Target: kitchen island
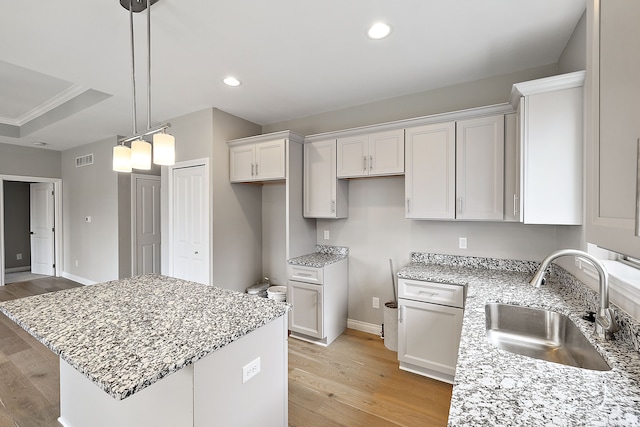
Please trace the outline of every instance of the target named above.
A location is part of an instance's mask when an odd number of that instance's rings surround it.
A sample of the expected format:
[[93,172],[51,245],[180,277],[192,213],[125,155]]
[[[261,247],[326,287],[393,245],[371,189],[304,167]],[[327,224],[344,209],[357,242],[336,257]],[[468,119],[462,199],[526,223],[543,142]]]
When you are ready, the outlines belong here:
[[[442,283],[467,285],[467,296],[449,417],[449,426],[640,426],[640,324],[622,311],[616,310],[616,320],[622,326],[614,341],[603,341],[593,336],[593,324],[581,318],[586,310],[595,310],[597,294],[555,264],[546,286],[534,288],[528,282],[539,263],[535,262],[413,253],[412,262],[398,273],[398,277]],[[567,315],[580,329],[611,367],[611,371],[595,371],[572,367],[518,355],[495,347],[486,339],[485,306],[486,302],[497,302],[550,309]]]
[[60,357],[60,423],[67,427],[100,426],[173,426],[252,425],[287,426],[287,304],[241,294],[233,291],[157,275],[147,275],[0,303],[0,310]]

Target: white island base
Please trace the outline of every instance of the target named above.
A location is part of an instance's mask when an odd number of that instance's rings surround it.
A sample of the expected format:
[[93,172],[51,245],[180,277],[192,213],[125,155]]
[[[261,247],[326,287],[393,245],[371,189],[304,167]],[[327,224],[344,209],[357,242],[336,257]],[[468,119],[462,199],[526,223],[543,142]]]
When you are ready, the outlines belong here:
[[[60,423],[66,427],[124,427],[155,426],[179,427],[246,426],[285,427],[288,423],[288,387],[287,316],[285,315],[250,333],[192,364],[187,366],[123,400],[116,400],[64,361],[60,359]],[[258,374],[243,383],[243,367],[260,358]]]

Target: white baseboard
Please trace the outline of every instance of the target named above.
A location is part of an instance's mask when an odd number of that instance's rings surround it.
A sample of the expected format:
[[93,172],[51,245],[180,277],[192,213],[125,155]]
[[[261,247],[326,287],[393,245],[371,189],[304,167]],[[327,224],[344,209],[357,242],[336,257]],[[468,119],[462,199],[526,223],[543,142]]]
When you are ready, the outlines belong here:
[[347,326],[348,328],[379,336],[381,335],[382,328],[381,325],[368,323],[352,319],[347,319]]
[[67,272],[62,272],[62,277],[79,283],[83,285],[93,285],[99,283],[79,276],[77,276]]
[[30,271],[31,270],[31,266],[21,266],[23,267],[19,267],[5,268],[5,273],[12,273],[19,272]]

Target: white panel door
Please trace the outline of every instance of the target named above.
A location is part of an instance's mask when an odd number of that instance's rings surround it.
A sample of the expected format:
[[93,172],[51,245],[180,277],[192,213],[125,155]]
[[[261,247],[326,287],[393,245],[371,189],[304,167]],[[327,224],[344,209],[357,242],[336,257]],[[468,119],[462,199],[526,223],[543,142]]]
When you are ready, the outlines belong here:
[[336,164],[336,140],[329,140],[304,144],[304,216],[308,218],[336,218]]
[[137,275],[153,273],[158,274],[161,272],[160,267],[161,251],[160,253],[161,237],[160,204],[160,177],[135,177],[135,190],[134,209],[135,215],[134,260],[133,264],[134,268],[133,274]]
[[405,160],[404,148],[405,150],[404,135],[404,129],[375,133],[369,135],[369,175],[384,175],[401,174],[406,170],[404,164]]
[[275,140],[275,141],[260,143],[255,145],[255,157],[256,161],[255,170],[255,175],[256,179],[262,181],[267,180],[286,179],[286,173],[285,139]]
[[455,121],[406,129],[405,191],[406,203],[406,217],[418,219],[455,219]]
[[454,376],[457,359],[464,309],[403,299],[399,299],[398,360],[448,375]]
[[356,177],[360,177],[368,175],[369,167],[369,158],[368,135],[359,135],[353,137],[339,138],[337,141],[337,174],[338,178]]
[[456,187],[457,205],[456,218],[468,220],[502,220],[504,215],[504,196],[503,192],[504,178],[504,114],[493,116],[458,121],[456,125]]
[[31,270],[33,274],[51,275],[55,275],[54,258],[54,206],[53,183],[35,183],[30,185],[30,216],[31,238]]
[[323,309],[323,286],[289,281],[287,300],[293,307],[289,314],[289,330],[320,339],[324,338]]
[[208,207],[204,166],[185,167],[173,170],[173,204],[172,208],[173,246],[173,276],[178,278],[206,284],[210,282],[209,263],[209,240]]

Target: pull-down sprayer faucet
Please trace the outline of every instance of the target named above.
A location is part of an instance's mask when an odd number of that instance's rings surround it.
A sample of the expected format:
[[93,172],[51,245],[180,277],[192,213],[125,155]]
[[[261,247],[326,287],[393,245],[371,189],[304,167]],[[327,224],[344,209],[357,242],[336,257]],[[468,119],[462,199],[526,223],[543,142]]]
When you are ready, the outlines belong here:
[[603,265],[598,259],[587,253],[579,250],[571,249],[562,249],[552,253],[545,258],[530,282],[531,285],[538,287],[542,285],[547,267],[556,259],[563,256],[574,256],[582,259],[588,262],[594,266],[598,273],[599,279],[599,306],[595,321],[595,334],[599,337],[604,339],[608,338],[619,329],[614,319],[614,312],[609,306],[609,298],[608,275]]

